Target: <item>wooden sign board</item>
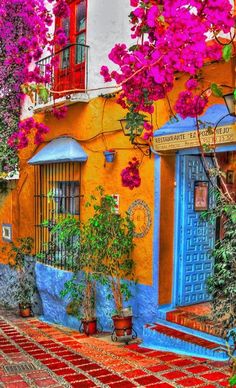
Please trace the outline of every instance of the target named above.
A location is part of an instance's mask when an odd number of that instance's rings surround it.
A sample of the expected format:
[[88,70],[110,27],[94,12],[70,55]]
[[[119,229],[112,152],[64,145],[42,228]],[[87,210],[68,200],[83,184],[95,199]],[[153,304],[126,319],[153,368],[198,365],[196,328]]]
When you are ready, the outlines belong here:
[[[191,131],[167,135],[161,136],[157,136],[153,138],[153,147],[155,151],[162,151],[175,150],[195,147],[199,147],[199,142],[198,135],[196,130]],[[221,126],[216,129],[215,140],[215,145],[223,144],[232,143],[236,142],[236,123],[231,125]],[[213,129],[204,129],[200,130],[200,135],[201,143],[209,146],[214,145],[214,133]]]

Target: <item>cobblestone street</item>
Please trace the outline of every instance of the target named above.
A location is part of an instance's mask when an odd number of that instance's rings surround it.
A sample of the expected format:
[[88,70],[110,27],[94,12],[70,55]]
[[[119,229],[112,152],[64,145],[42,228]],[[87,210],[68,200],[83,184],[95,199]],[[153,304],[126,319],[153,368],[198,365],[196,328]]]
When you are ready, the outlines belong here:
[[166,388],[171,387],[196,387],[203,388],[224,387],[228,386],[229,368],[227,364],[198,358],[193,358],[170,353],[141,348],[136,344],[125,345],[118,343],[111,343],[106,336],[87,337],[83,334],[60,326],[50,325],[35,318],[23,319],[1,308],[0,313],[0,387],[9,388],[46,387],[56,388],[63,387],[76,387],[83,388],[96,386],[101,387],[127,388],[134,387]]

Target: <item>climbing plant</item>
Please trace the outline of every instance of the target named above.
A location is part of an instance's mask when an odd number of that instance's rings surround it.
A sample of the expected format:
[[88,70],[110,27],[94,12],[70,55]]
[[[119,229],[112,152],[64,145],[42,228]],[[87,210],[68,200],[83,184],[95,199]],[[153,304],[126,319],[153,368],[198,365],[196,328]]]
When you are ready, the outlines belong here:
[[[231,56],[233,45],[233,38],[223,48],[219,39],[221,33],[230,33],[235,24],[231,5],[229,0],[179,0],[175,1],[169,0],[130,0],[130,4],[133,8],[130,14],[131,36],[135,43],[128,47],[123,43],[117,43],[109,54],[109,58],[119,69],[109,71],[108,66],[102,66],[101,73],[105,82],[114,81],[122,90],[117,101],[122,106],[134,114],[126,116],[130,127],[133,124],[129,121],[137,121],[136,116],[140,118],[140,111],[152,114],[154,110],[154,102],[164,98],[168,98],[168,94],[175,87],[176,72],[186,73],[189,78],[185,85],[185,90],[180,91],[175,104],[175,110],[182,118],[193,117],[202,113],[207,104],[209,95],[199,93],[199,84],[198,77],[206,61],[224,59],[228,61]],[[153,125],[143,118],[143,124],[145,131],[143,135],[145,140],[152,136]]]
[[228,201],[222,196],[221,192],[217,191],[215,194],[215,207],[208,211],[205,215],[209,220],[209,221],[214,223],[218,220],[220,220],[223,228],[222,237],[216,241],[215,247],[212,253],[214,260],[214,271],[212,276],[208,278],[207,282],[208,290],[212,296],[212,303],[214,319],[220,323],[222,334],[227,337],[229,330],[236,327],[236,305],[235,301],[236,287],[236,204]]
[[55,35],[50,29],[54,16],[69,16],[69,11],[66,0],[48,0],[49,5],[51,2],[51,9],[47,9],[45,0],[2,0],[0,6],[0,98],[1,102],[0,107],[0,178],[4,178],[7,173],[14,172],[17,168],[18,161],[17,150],[28,145],[30,133],[33,133],[34,142],[37,144],[42,141],[42,135],[49,130],[46,126],[39,125],[32,119],[23,124],[20,124],[21,114],[21,108],[25,98],[25,94],[29,94],[32,99],[33,92],[37,91],[42,99],[47,99],[47,91],[44,85],[48,80],[53,68],[53,63],[48,63],[44,76],[41,75],[39,66],[35,64],[40,58],[44,50],[50,52],[55,44],[61,46],[65,44],[67,39],[64,33],[61,29],[56,31]]
[[[111,70],[106,66],[102,66],[101,73],[105,82],[113,82],[122,89],[116,102],[129,111],[126,116],[128,129],[141,124],[144,129],[142,136],[148,142],[153,136],[153,123],[150,117],[154,111],[155,101],[167,98],[171,119],[177,111],[181,118],[192,117],[196,118],[203,113],[211,94],[217,95],[221,92],[216,84],[211,85],[203,94],[200,81],[202,80],[202,68],[206,62],[222,60],[229,61],[233,52],[234,44],[234,37],[232,31],[235,21],[230,0],[225,0],[129,0],[132,8],[130,15],[132,45],[128,48],[125,43],[116,43],[109,55],[110,61],[116,66],[116,70]],[[169,98],[169,93],[176,87],[176,74],[186,74],[188,78],[185,84],[184,90],[179,91],[173,110]],[[224,45],[221,40],[221,33],[227,34],[228,41]],[[125,184],[122,174],[122,183]]]

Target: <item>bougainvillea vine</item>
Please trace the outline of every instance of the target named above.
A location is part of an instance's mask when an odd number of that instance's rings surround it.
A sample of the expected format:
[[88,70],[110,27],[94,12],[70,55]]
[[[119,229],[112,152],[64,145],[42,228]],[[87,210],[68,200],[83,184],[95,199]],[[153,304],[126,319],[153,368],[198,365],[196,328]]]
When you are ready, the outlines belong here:
[[[131,37],[136,42],[130,47],[119,43],[110,51],[109,58],[119,69],[111,71],[105,65],[100,70],[105,82],[115,81],[122,89],[117,102],[124,108],[139,114],[140,111],[152,114],[154,110],[154,101],[165,98],[175,85],[175,76],[176,72],[186,73],[190,76],[185,89],[178,96],[175,106],[175,110],[183,118],[188,116],[193,117],[202,113],[208,101],[207,96],[201,96],[198,91],[198,74],[207,60],[218,60],[222,58],[222,47],[215,38],[221,33],[230,33],[235,21],[232,12],[232,7],[229,0],[164,0],[130,0],[130,5],[134,8],[130,14],[131,28]],[[144,138],[148,139],[151,135],[152,126],[146,123]]]
[[[69,9],[65,0],[48,0],[52,5],[52,12],[46,8],[44,0],[2,0],[0,6],[0,102],[0,178],[4,177],[10,172],[14,172],[17,168],[17,150],[26,146],[29,141],[29,137],[33,130],[33,137],[36,144],[41,142],[45,133],[49,130],[45,125],[36,123],[32,118],[20,124],[21,111],[21,107],[24,100],[25,93],[29,94],[33,92],[37,87],[41,94],[45,93],[44,84],[48,81],[52,71],[52,64],[47,64],[47,68],[43,77],[36,63],[40,58],[44,50],[52,51],[54,45],[64,45],[66,42],[66,37],[63,31],[60,31],[54,35],[49,29],[52,25],[54,16],[69,16]],[[29,84],[32,85],[30,89]]]

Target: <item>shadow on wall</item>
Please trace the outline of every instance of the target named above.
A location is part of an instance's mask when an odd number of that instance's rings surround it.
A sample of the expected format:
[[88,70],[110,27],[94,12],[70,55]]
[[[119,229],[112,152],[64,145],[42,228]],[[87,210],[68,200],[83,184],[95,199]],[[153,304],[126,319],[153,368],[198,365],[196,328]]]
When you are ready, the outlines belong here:
[[[17,294],[18,286],[18,276],[17,271],[4,264],[0,264],[0,305],[1,305],[7,308],[14,308],[18,309],[18,303],[15,299],[15,295]],[[39,294],[36,289],[36,291],[33,297],[32,304],[32,310],[35,315],[40,315],[42,312],[42,306],[41,299]],[[34,284],[36,280],[35,273],[35,262],[30,256],[27,260],[28,271],[32,273]]]
[[14,189],[15,189],[17,180],[4,180],[0,179],[0,208],[2,207],[9,193]]

